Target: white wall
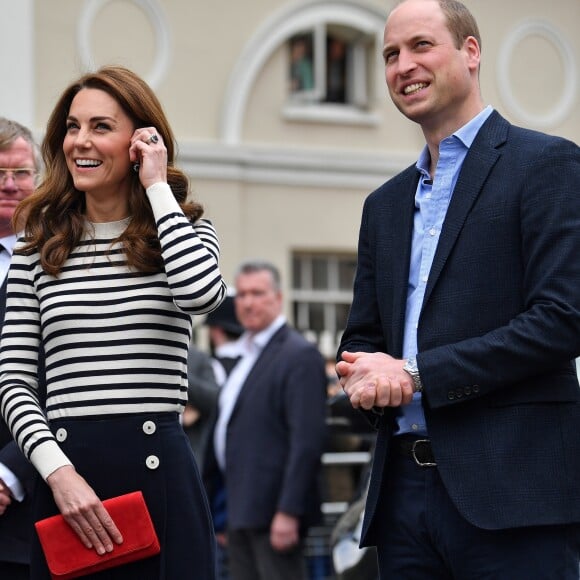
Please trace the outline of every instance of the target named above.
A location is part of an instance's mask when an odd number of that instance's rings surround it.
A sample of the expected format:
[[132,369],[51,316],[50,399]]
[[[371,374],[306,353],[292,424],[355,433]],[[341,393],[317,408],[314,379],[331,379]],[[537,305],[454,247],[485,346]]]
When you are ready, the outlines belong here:
[[33,0],[0,0],[0,10],[2,25],[2,50],[0,50],[0,76],[2,87],[0,94],[0,115],[17,121],[33,129],[34,125],[34,78],[35,74],[34,65],[34,41]]

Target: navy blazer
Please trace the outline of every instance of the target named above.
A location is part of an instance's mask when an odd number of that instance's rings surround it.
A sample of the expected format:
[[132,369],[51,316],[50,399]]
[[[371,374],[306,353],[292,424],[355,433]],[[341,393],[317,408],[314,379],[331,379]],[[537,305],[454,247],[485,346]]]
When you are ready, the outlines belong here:
[[[227,427],[225,484],[226,488],[228,529],[268,529],[276,512],[281,511],[299,517],[302,534],[320,515],[319,475],[321,454],[324,450],[326,409],[326,377],[324,360],[317,348],[289,326],[284,325],[272,337],[259,356],[242,387]],[[210,481],[215,456],[210,452],[206,461],[206,482]]]
[[[0,462],[10,469],[18,478],[25,490],[26,496],[23,502],[13,500],[11,504],[0,518],[0,561],[24,564],[29,563],[29,554],[31,537],[33,532],[33,526],[31,500],[37,476],[37,472],[29,461],[25,457],[15,443],[4,421],[0,415]],[[6,281],[0,288],[0,323],[3,322],[5,309],[6,287]]]
[[[512,126],[495,111],[484,123],[466,157],[448,209],[428,281],[418,327],[418,364],[425,390],[422,401],[440,475],[454,504],[466,519],[480,528],[493,529],[580,521],[580,392],[574,360],[580,353],[580,149],[572,142]],[[377,189],[365,201],[360,232],[354,301],[339,351],[383,351],[401,359],[415,197],[419,174],[413,165]],[[375,543],[374,522],[396,410],[387,408],[377,420],[378,433],[363,530],[363,544]]]

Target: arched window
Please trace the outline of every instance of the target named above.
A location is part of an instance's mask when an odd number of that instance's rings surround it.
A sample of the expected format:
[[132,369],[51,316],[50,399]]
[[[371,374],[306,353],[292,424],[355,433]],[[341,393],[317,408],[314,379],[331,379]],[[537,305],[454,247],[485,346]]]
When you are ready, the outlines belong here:
[[374,6],[367,5],[365,0],[305,0],[281,7],[264,22],[244,47],[234,68],[225,94],[221,133],[222,140],[230,145],[240,143],[247,101],[257,76],[271,55],[281,47],[287,47],[287,99],[282,112],[283,117],[288,120],[375,125],[379,122],[377,112],[372,110],[380,86],[381,96],[384,89],[382,84],[375,82],[382,74],[381,44],[386,14]]
[[368,108],[372,77],[368,72],[373,69],[376,53],[375,36],[355,28],[329,22],[324,22],[309,30],[300,31],[288,40],[288,58],[289,100],[294,103],[311,104],[329,103],[354,106],[363,109]]

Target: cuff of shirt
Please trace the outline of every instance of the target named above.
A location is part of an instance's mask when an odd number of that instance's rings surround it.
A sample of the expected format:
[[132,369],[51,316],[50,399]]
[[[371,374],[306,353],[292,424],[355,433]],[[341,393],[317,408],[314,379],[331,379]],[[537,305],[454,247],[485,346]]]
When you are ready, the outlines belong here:
[[150,202],[154,214],[157,219],[162,216],[176,212],[181,213],[181,209],[171,190],[170,186],[164,182],[158,182],[146,188],[146,193]]
[[10,490],[13,497],[16,501],[20,502],[24,500],[26,494],[24,488],[14,473],[7,467],[4,464],[0,463],[0,478],[4,483]]
[[39,472],[41,477],[46,481],[48,477],[55,471],[61,467],[68,465],[72,465],[71,461],[67,457],[55,441],[47,441],[35,449],[30,456],[30,460]]

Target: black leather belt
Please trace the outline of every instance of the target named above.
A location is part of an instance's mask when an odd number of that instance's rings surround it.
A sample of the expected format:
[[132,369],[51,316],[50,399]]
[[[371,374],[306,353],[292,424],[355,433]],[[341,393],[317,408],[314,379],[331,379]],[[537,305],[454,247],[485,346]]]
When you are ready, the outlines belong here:
[[416,438],[411,438],[403,436],[396,436],[392,438],[391,443],[396,451],[400,454],[413,459],[418,466],[423,467],[435,467],[437,464],[433,452],[430,440],[428,439]]

